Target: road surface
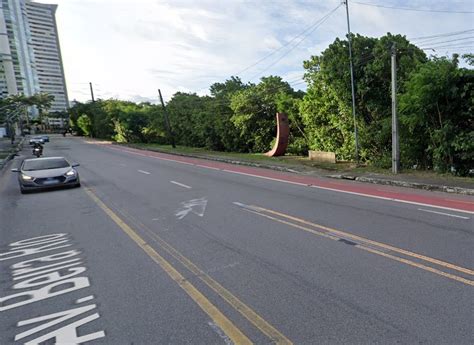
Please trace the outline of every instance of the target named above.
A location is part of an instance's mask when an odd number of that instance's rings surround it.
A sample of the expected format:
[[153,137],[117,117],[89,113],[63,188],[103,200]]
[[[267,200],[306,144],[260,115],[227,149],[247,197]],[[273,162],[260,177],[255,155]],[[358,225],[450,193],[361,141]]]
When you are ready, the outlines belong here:
[[[78,168],[83,183],[81,188],[20,195],[15,174],[5,171],[0,178],[0,344],[33,343],[53,341],[61,343],[156,344],[289,344],[474,344],[473,326],[474,288],[474,198],[455,195],[320,179],[137,150],[76,138],[53,137],[44,149],[47,156],[63,156],[82,165]],[[27,147],[7,168],[17,167],[30,152]]]

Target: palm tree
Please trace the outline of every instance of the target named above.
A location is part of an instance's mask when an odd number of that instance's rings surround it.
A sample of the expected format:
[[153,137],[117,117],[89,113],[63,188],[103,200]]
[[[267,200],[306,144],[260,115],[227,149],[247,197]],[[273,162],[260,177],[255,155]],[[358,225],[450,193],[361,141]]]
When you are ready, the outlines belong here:
[[55,99],[54,96],[46,93],[39,93],[29,97],[31,98],[31,102],[37,107],[39,114],[39,119],[41,125],[43,122],[43,117],[45,112],[51,107],[52,103]]

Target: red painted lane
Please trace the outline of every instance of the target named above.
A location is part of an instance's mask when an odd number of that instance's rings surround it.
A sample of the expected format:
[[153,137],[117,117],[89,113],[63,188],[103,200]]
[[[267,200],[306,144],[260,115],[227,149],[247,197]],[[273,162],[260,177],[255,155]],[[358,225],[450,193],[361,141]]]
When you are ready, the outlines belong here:
[[371,197],[394,199],[401,201],[431,205],[436,207],[449,208],[462,211],[474,212],[474,198],[471,200],[461,199],[457,200],[453,194],[449,199],[434,195],[419,194],[414,191],[405,191],[402,189],[395,191],[391,188],[378,185],[365,185],[355,182],[337,181],[339,182],[328,181],[323,178],[293,174],[264,169],[207,160],[173,155],[151,151],[106,145],[111,149],[134,154],[142,156],[149,157],[216,169],[237,173],[254,175],[266,178],[301,184],[344,192],[362,194]]

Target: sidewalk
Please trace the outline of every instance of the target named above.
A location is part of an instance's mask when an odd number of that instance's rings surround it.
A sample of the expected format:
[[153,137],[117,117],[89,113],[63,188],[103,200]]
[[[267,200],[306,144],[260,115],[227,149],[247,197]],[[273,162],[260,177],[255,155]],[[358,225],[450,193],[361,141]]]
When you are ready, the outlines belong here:
[[21,150],[23,143],[25,139],[24,137],[17,137],[13,146],[11,142],[10,138],[0,138],[0,170],[2,170],[4,166],[17,152]]
[[120,145],[140,149],[171,154],[180,156],[198,158],[240,165],[256,167],[305,175],[309,176],[351,180],[368,183],[397,186],[434,191],[439,191],[449,193],[454,193],[474,196],[474,178],[463,178],[447,175],[442,175],[431,172],[421,172],[419,171],[407,172],[395,175],[388,173],[378,173],[367,171],[363,169],[352,169],[348,163],[346,169],[342,168],[334,169],[328,164],[328,170],[324,164],[318,165],[306,159],[302,158],[288,156],[275,158],[271,158],[260,155],[224,153],[187,148],[181,148],[173,149],[170,147],[155,145],[132,144]]

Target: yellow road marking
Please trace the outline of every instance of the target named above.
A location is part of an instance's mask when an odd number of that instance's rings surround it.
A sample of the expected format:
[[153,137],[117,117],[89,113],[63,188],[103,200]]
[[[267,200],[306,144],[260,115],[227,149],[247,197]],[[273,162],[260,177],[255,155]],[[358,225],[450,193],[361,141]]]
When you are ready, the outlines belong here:
[[[470,280],[451,274],[447,273],[425,265],[421,264],[402,258],[370,248],[364,246],[356,243],[355,247],[366,251],[392,259],[399,262],[431,272],[441,276],[461,282],[468,285],[474,286],[474,281]],[[334,236],[329,235],[325,233],[314,230],[301,225],[296,224],[280,219],[258,212],[248,209],[243,208],[244,210],[269,219],[291,226],[316,235],[332,239],[333,240],[339,240],[339,238]],[[257,208],[259,207],[253,206],[251,206]]]
[[257,206],[251,206],[253,208],[299,222],[308,225],[319,228],[340,236],[346,237],[373,245],[396,252],[432,263],[441,266],[448,268],[471,275],[474,275],[474,271],[470,269],[462,267],[446,262],[409,251],[386,244],[379,242],[371,240],[339,230],[314,223],[299,218],[275,211],[267,209]]
[[455,275],[444,272],[428,266],[424,265],[402,258],[386,253],[370,248],[358,245],[355,246],[366,251],[386,257],[391,259],[397,261],[431,272],[463,283],[469,285],[474,286],[474,281],[469,280]]
[[244,335],[227,317],[223,314],[198,290],[188,281],[167,261],[151,247],[128,225],[106,205],[89,189],[85,189],[86,192],[97,205],[147,254],[154,261],[183,289],[214,322],[218,326],[222,329],[231,340],[236,344],[252,344],[251,340]]
[[118,211],[126,217],[137,223],[167,252],[201,280],[248,320],[258,329],[275,343],[278,344],[292,344],[291,341],[249,307],[207,274],[189,260],[178,251],[150,229],[144,224],[131,215],[122,211]]

